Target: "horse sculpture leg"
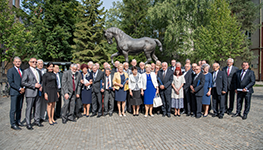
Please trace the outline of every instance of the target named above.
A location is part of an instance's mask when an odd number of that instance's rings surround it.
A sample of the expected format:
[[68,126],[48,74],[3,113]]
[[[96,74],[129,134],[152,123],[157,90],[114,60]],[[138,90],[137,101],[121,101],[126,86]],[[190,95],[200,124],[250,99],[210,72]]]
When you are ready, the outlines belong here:
[[111,62],[114,66],[113,58],[120,55],[120,53],[118,52],[111,55]]
[[125,58],[126,63],[127,62],[129,62],[128,57],[128,52],[124,51],[122,51],[123,54]]
[[152,55],[152,59],[153,58],[155,62],[159,59],[158,58],[153,51]]
[[[147,60],[145,63],[146,64],[150,63],[152,61],[151,54],[150,52],[145,52],[145,53]],[[145,49],[144,51],[146,51]]]

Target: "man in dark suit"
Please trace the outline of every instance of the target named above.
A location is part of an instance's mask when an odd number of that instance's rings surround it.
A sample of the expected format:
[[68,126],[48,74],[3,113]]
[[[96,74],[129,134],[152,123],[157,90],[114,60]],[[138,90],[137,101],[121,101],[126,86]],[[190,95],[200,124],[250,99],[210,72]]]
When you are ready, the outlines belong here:
[[[163,105],[162,106],[163,118],[166,114],[169,117],[171,117],[171,84],[173,80],[173,71],[170,70],[169,71],[167,62],[163,62],[162,65],[162,70],[159,71],[157,75],[157,78],[159,78],[158,82],[159,82],[160,95],[162,100]],[[161,84],[159,80],[161,80],[162,83]]]
[[[229,116],[230,115],[231,115],[233,110],[235,95],[234,83],[233,83],[235,79],[234,78],[236,77],[236,73],[238,70],[238,68],[234,66],[233,67],[234,60],[232,58],[228,58],[230,59],[227,59],[227,66],[222,69],[222,71],[226,73],[227,79],[227,92],[225,96],[225,108]],[[230,93],[229,104],[229,109],[228,106],[228,96]]]
[[113,86],[113,77],[114,75],[112,74],[110,69],[108,68],[105,69],[105,74],[103,78],[103,89],[102,87],[101,92],[104,92],[104,116],[106,116],[109,112],[109,116],[112,116],[114,108],[114,92],[115,90]]
[[92,70],[93,70],[92,73],[93,77],[92,92],[92,113],[91,117],[92,117],[96,116],[97,110],[98,112],[98,116],[97,116],[98,118],[102,116],[102,97],[101,90],[102,86],[103,72],[100,70],[99,69],[97,65],[93,65]]
[[59,66],[58,65],[54,65],[54,67],[53,71],[56,75],[57,82],[59,95],[58,101],[56,103],[55,113],[54,115],[56,119],[59,118],[61,118],[61,101],[62,99],[61,94],[62,80],[63,72],[62,74],[59,70]]
[[[40,107],[40,120],[41,122],[46,121],[47,121],[47,116],[48,118],[47,111],[47,102],[44,98],[44,94],[41,93],[40,102],[41,102]],[[39,70],[40,71],[42,76],[46,73],[46,69],[44,67],[44,63],[42,59],[38,59],[37,62],[37,70]]]
[[[218,70],[220,69],[220,65],[218,63],[214,63],[213,66],[213,70],[212,77],[213,75],[212,84],[212,92],[213,110],[214,112],[213,117],[218,116],[220,120],[221,119],[223,118],[225,111],[225,96],[227,89],[227,78],[225,72]],[[220,109],[218,109],[218,104],[219,106]]]
[[170,65],[169,70],[172,70],[170,71],[174,72],[176,68],[176,60],[171,60],[171,67]]
[[242,65],[242,70],[237,71],[236,74],[236,79],[234,83],[235,87],[235,91],[237,94],[237,109],[236,114],[235,114],[231,117],[234,117],[241,116],[241,112],[243,100],[245,97],[245,107],[242,119],[244,120],[247,119],[247,116],[249,112],[250,108],[251,100],[251,96],[253,92],[254,94],[253,87],[255,83],[255,76],[253,71],[249,69],[249,63],[247,62],[243,62]]
[[[83,117],[82,116],[81,112],[82,108],[83,104],[82,105],[81,94],[80,92],[80,97],[75,100],[76,101],[75,106],[75,112],[74,113],[77,118]],[[80,64],[77,63],[76,66],[77,64],[77,70],[78,74],[82,80],[82,74],[81,76],[82,71],[80,69]]]
[[118,65],[121,63],[119,61],[115,61],[114,64],[112,71],[112,73],[118,72]]
[[187,112],[187,116],[190,116],[191,112],[191,93],[190,86],[192,82],[192,71],[191,66],[188,62],[188,64],[185,64],[185,73],[183,74],[185,79],[185,83],[183,87],[184,91],[184,110],[186,114]]
[[144,62],[140,62],[139,67],[140,65],[139,71],[138,69],[138,73],[142,74],[146,72],[145,67],[145,63]]
[[21,83],[22,75],[22,71],[20,68],[21,63],[21,59],[19,57],[15,57],[13,62],[14,66],[14,67],[9,69],[7,73],[7,76],[10,87],[11,102],[10,107],[10,120],[11,128],[15,130],[20,130],[22,129],[18,126],[25,126],[20,122],[21,118],[21,113],[23,102],[24,94],[25,90],[22,86]]
[[205,77],[201,72],[201,68],[200,66],[196,66],[194,70],[196,75],[195,76],[193,79],[191,86],[190,84],[191,93],[193,94],[192,107],[191,106],[193,113],[192,117],[200,118],[202,114],[201,115],[202,107],[202,99],[204,92],[203,86],[204,86],[205,81]]
[[[75,64],[71,64],[70,70],[64,72],[62,78],[62,96],[64,96],[64,104],[62,108],[62,123],[65,124],[69,119],[69,121],[76,122],[74,115],[75,105],[75,103],[76,99],[80,97],[80,92],[81,82],[80,84],[81,77],[80,72],[77,71],[77,65]],[[67,114],[69,108],[69,112],[67,116]]]
[[42,85],[41,87],[42,80],[42,76],[40,71],[36,69],[37,62],[36,58],[31,58],[29,62],[30,67],[23,72],[22,79],[21,83],[24,88],[25,86],[25,94],[27,106],[25,115],[26,119],[27,127],[28,130],[33,130],[33,128],[31,124],[31,118],[32,108],[35,103],[35,108],[34,121],[33,125],[36,125],[40,127],[44,126],[40,123],[40,104],[41,106],[40,98],[41,94],[40,93],[42,90]]

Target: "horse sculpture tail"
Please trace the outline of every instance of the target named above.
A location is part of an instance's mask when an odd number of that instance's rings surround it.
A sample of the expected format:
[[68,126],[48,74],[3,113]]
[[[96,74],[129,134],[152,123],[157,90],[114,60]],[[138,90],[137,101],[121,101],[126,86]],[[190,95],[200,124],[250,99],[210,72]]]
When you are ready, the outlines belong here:
[[157,39],[153,40],[156,42],[157,46],[159,46],[159,49],[162,53],[162,43]]

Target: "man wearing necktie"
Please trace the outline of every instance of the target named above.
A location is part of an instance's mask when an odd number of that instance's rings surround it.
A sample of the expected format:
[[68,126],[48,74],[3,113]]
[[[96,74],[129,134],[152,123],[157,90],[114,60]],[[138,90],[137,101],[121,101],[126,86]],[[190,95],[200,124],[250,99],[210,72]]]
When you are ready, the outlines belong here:
[[62,74],[59,70],[59,66],[57,65],[55,65],[54,68],[53,72],[56,74],[58,88],[59,96],[57,103],[56,101],[55,116],[54,114],[55,118],[56,119],[61,117],[61,99],[62,101],[61,93],[61,89],[62,85],[61,87],[63,72]]
[[[78,98],[80,97],[80,93],[81,83],[80,84],[81,77],[80,73],[77,71],[77,67],[79,67],[75,64],[71,64],[70,70],[66,71],[63,73],[62,82],[62,94],[64,97],[64,104],[62,108],[62,123],[65,124],[68,120],[74,122],[76,122],[74,115],[75,105],[76,98]],[[68,110],[69,112],[67,116],[67,114]],[[69,111],[68,109],[69,107]]]
[[166,114],[170,119],[171,115],[171,92],[172,88],[171,84],[173,81],[173,73],[169,68],[168,70],[168,66],[167,62],[163,62],[162,65],[162,70],[159,71],[157,75],[157,78],[161,78],[160,79],[162,83],[162,85],[158,79],[159,84],[160,94],[162,101],[163,104],[162,107],[163,116],[164,118]]
[[11,128],[15,130],[20,130],[22,129],[18,126],[25,126],[20,122],[21,118],[21,113],[23,102],[24,94],[25,90],[22,86],[21,83],[22,75],[22,71],[20,68],[21,63],[21,59],[19,57],[15,57],[13,62],[14,66],[14,67],[9,69],[7,73],[7,76],[10,87],[11,102],[10,109],[10,120]]
[[102,71],[100,70],[99,70],[98,66],[94,64],[92,68],[93,81],[92,90],[92,113],[91,117],[92,117],[96,116],[96,115],[98,111],[98,118],[102,116],[102,96],[101,91],[103,75],[104,75]]
[[21,84],[25,87],[25,94],[27,106],[26,111],[25,117],[26,117],[27,128],[28,130],[32,130],[33,128],[31,124],[31,119],[32,109],[33,105],[35,105],[34,109],[35,107],[34,121],[33,125],[36,125],[40,127],[44,126],[40,123],[40,110],[41,102],[39,92],[42,91],[42,85],[41,87],[42,79],[42,75],[40,71],[36,69],[37,62],[36,58],[31,58],[29,62],[30,67],[23,72]]
[[247,62],[243,62],[242,65],[242,69],[236,72],[236,78],[234,86],[235,86],[235,91],[237,94],[237,107],[236,114],[235,114],[231,117],[234,117],[241,116],[241,112],[243,100],[245,97],[245,107],[242,119],[244,120],[246,119],[250,109],[251,100],[251,96],[254,91],[253,92],[253,87],[255,83],[255,76],[253,71],[249,69],[249,63]]
[[204,92],[205,77],[201,71],[201,67],[200,66],[196,66],[194,69],[195,73],[195,77],[194,77],[192,82],[190,86],[191,91],[192,95],[191,104],[191,108],[193,112],[193,113],[192,117],[196,117],[197,119],[201,117],[202,105],[202,99]]
[[114,75],[112,74],[110,69],[108,68],[105,69],[105,74],[103,78],[103,81],[104,85],[102,89],[101,88],[101,92],[104,92],[104,116],[105,116],[109,113],[110,116],[112,116],[114,108],[114,92],[115,90],[113,86],[113,77]]
[[[235,95],[234,82],[236,75],[237,70],[238,72],[238,68],[234,66],[233,67],[234,60],[232,58],[228,58],[227,61],[227,66],[222,69],[222,71],[226,73],[227,79],[227,93],[225,95],[225,111],[227,111],[228,115],[231,115],[232,113],[235,99]],[[230,93],[229,102],[229,106],[228,103],[228,96]]]
[[227,89],[227,81],[226,74],[222,71],[219,70],[220,66],[218,63],[214,63],[213,66],[213,68],[214,72],[212,73],[213,79],[212,92],[213,110],[214,112],[213,117],[219,116],[219,119],[223,119],[223,118],[225,111],[225,96]]

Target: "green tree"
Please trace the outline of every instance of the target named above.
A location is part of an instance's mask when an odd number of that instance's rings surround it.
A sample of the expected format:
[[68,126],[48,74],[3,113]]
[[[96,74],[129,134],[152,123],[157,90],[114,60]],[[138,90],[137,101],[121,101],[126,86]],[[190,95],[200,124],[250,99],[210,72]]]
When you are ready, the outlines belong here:
[[154,7],[150,8],[148,11],[151,20],[155,26],[154,30],[157,30],[158,35],[162,39],[164,47],[164,54],[163,58],[167,61],[175,58],[178,59],[183,56],[184,57],[190,57],[192,53],[194,42],[193,44],[194,35],[194,31],[197,27],[201,25],[206,26],[207,22],[208,22],[209,18],[207,18],[207,8],[209,8],[211,4],[211,1],[205,0],[163,0],[165,1],[160,1],[156,3]]
[[[23,60],[28,60],[28,58],[33,55],[31,54],[33,53],[32,49],[34,45],[31,41],[33,37],[31,32],[26,30],[24,24],[22,24],[17,16],[16,12],[18,12],[18,8],[14,8],[11,10],[8,6],[8,1],[6,0],[1,0],[0,3],[0,37],[1,35],[0,42],[1,46],[0,47],[1,52],[0,57],[1,62],[6,61],[8,66],[8,62],[12,61],[13,56],[19,56]],[[5,65],[1,67],[5,68]]]
[[194,54],[195,59],[197,60],[201,58],[209,61],[210,62],[219,61],[223,61],[230,57],[234,58],[238,56],[244,51],[244,46],[242,49],[242,44],[243,46],[245,37],[241,31],[241,25],[237,21],[236,16],[231,16],[231,11],[229,7],[229,3],[225,0],[215,0],[211,7],[212,8],[207,8],[208,16],[210,20],[207,26],[199,26],[195,32],[194,47],[195,47]]
[[105,42],[103,30],[105,21],[105,14],[104,7],[101,9],[98,8],[103,4],[98,0],[82,0],[82,5],[80,5],[78,9],[79,13],[79,21],[76,25],[76,30],[74,33],[74,45],[72,45],[73,51],[73,59],[72,61],[76,63],[86,63],[89,61],[93,61],[98,63],[102,66],[103,62],[109,61],[109,57],[106,51],[105,46]]
[[27,1],[27,0],[23,2],[24,10],[28,13],[26,21],[29,30],[34,34],[34,41],[36,44],[35,50],[37,57],[41,58],[46,61],[70,61],[72,58],[72,51],[71,44],[73,44],[73,33],[75,29],[76,16],[77,12],[77,7],[79,3],[75,0],[62,0],[58,1],[48,0],[43,1],[35,0]]

